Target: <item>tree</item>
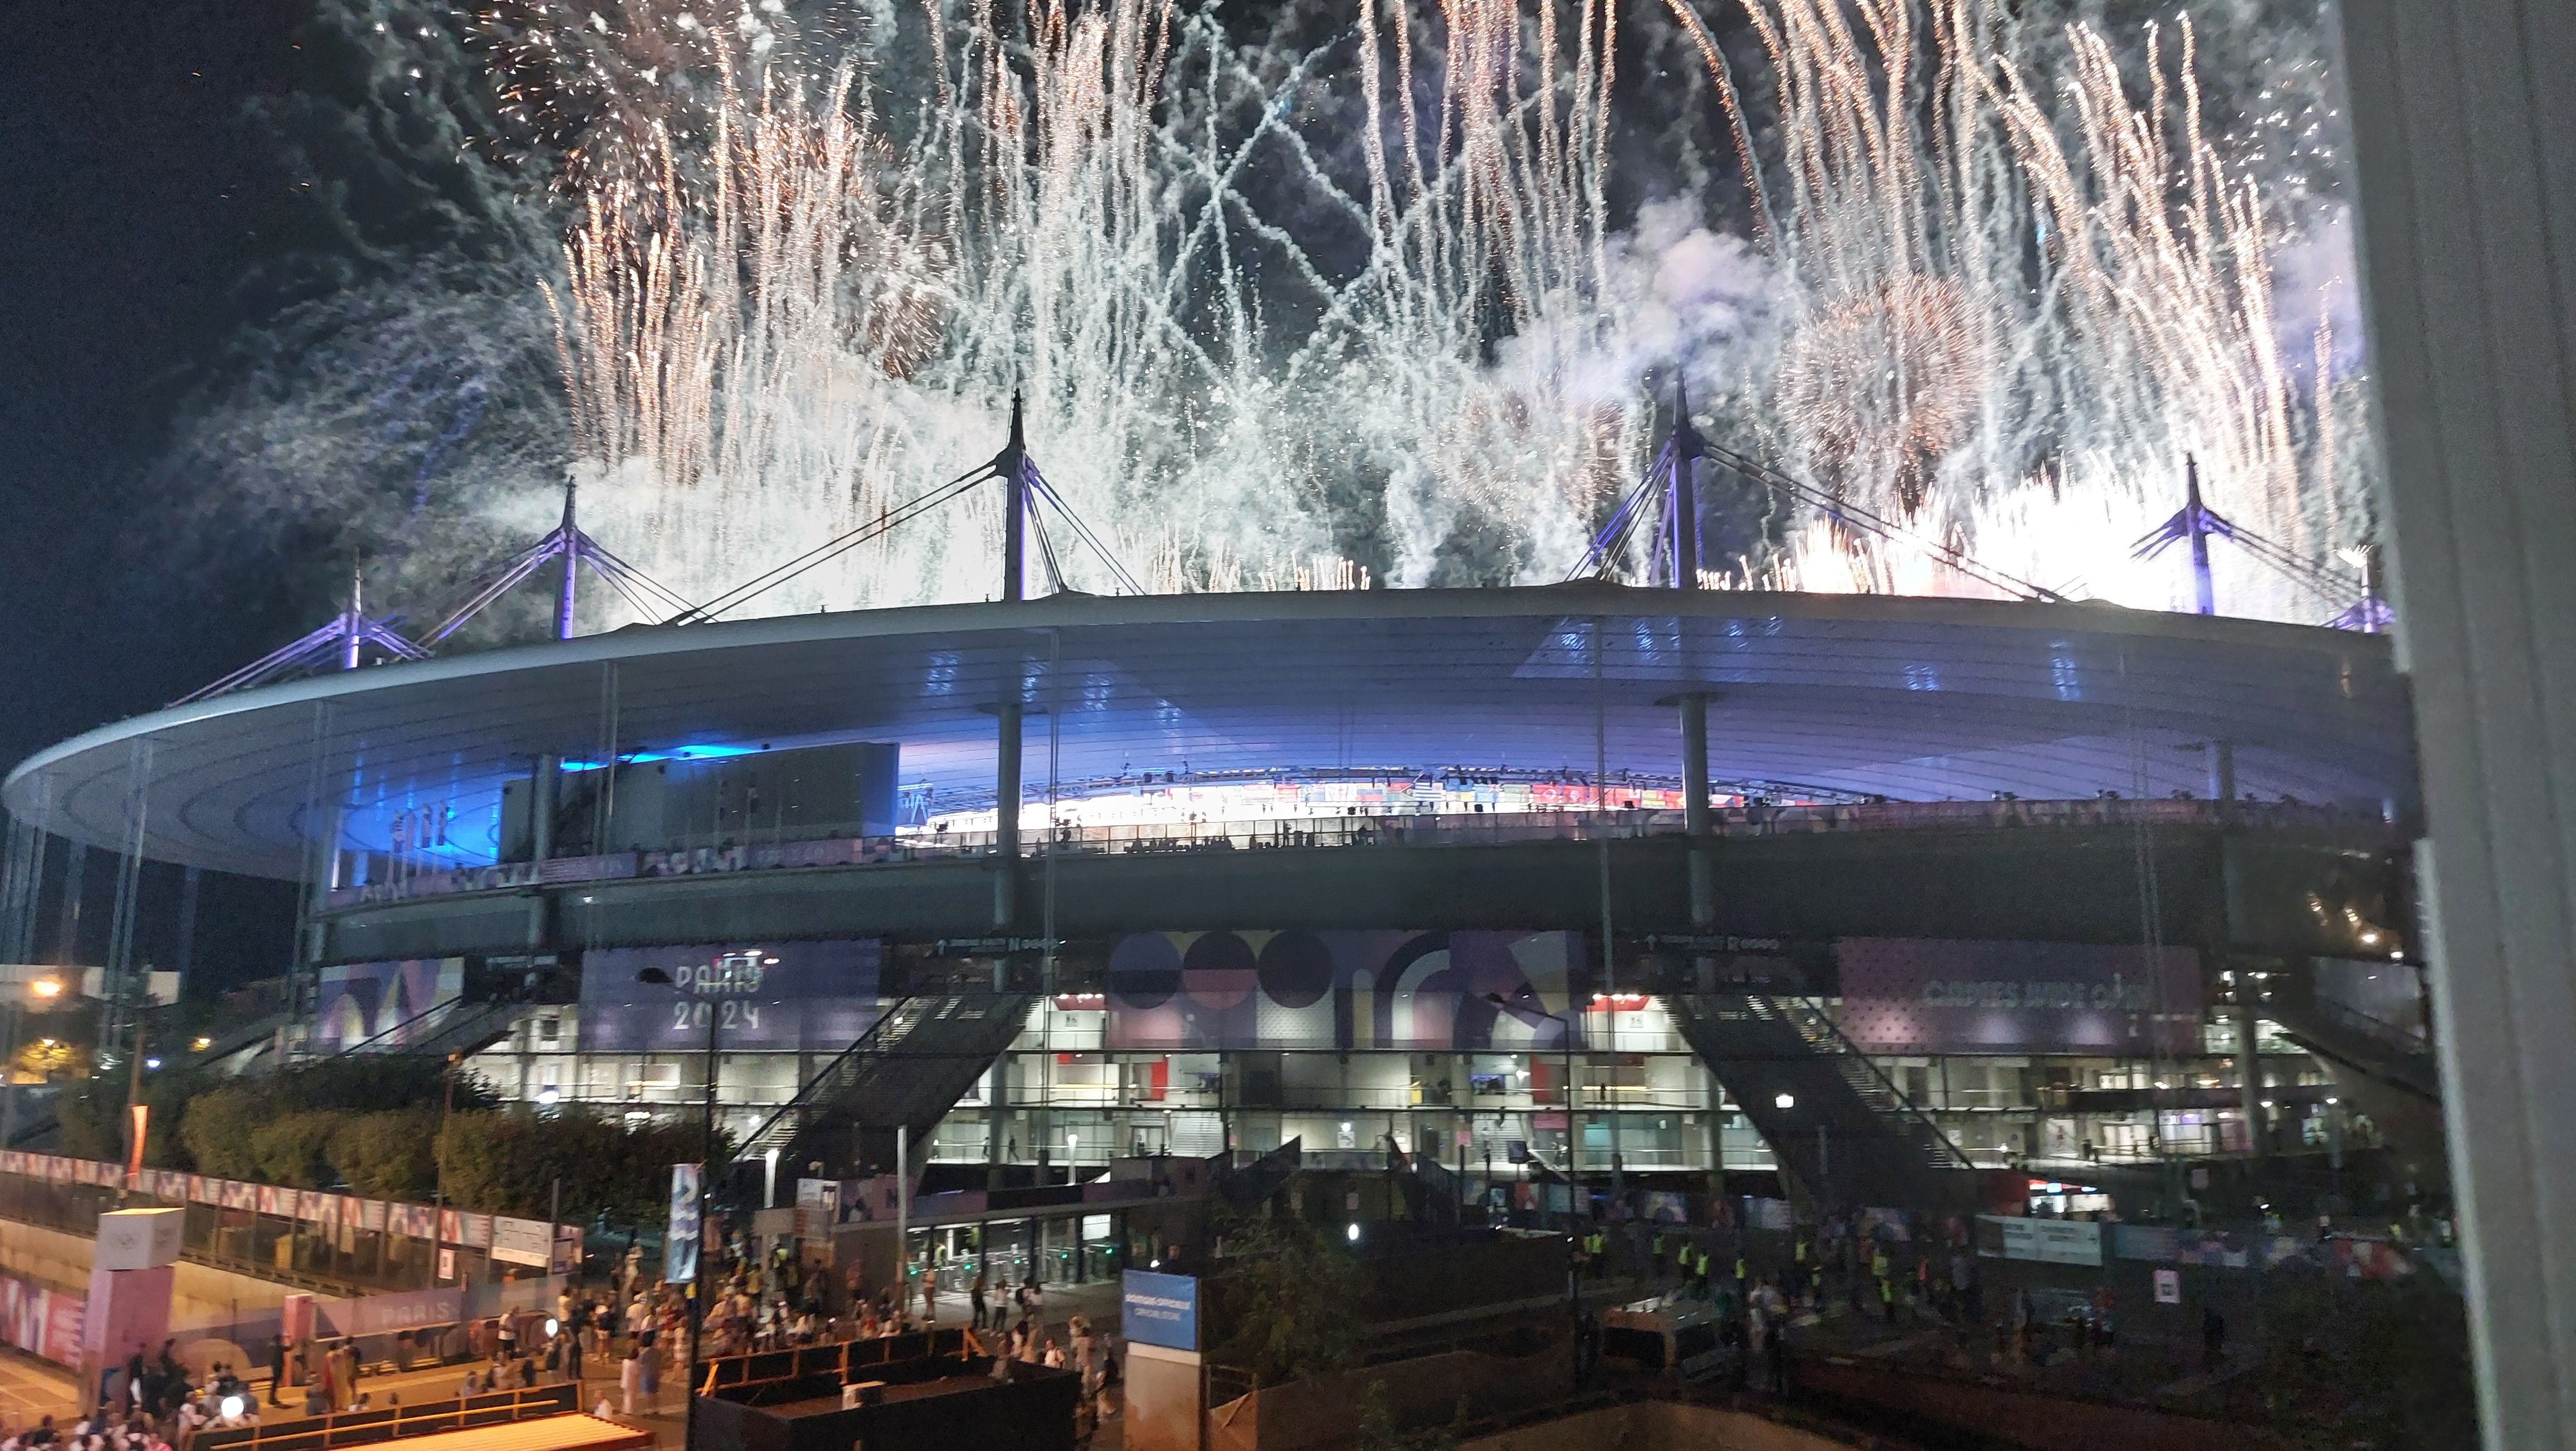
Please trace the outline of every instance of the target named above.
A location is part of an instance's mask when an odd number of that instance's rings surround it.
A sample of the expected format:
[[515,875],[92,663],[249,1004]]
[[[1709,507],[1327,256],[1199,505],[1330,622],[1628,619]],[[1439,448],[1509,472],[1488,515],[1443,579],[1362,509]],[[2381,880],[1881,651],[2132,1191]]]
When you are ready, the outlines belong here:
[[1276,1218],[1240,1222],[1227,1230],[1228,1253],[1210,1292],[1215,1323],[1226,1335],[1212,1358],[1251,1373],[1259,1384],[1278,1384],[1326,1373],[1347,1366],[1359,1342],[1359,1307],[1366,1288],[1356,1258],[1299,1221]]
[[436,1140],[439,1129],[439,1112],[432,1109],[417,1108],[337,1117],[327,1148],[330,1164],[352,1192],[369,1197],[413,1201],[429,1200],[437,1190]]
[[[671,1164],[697,1160],[702,1143],[696,1126],[644,1123],[630,1125],[577,1105],[543,1115],[522,1106],[511,1110],[454,1115],[441,1135],[448,1199],[475,1211],[544,1217],[560,1182],[562,1215],[567,1222],[603,1222],[613,1228],[636,1227],[658,1221],[667,1209]],[[718,1163],[730,1157],[730,1146],[719,1137]]]
[[226,1179],[247,1180],[259,1177],[259,1159],[251,1145],[252,1134],[271,1116],[265,1093],[250,1087],[223,1087],[197,1093],[187,1100],[178,1127],[178,1140],[191,1165],[200,1173]]
[[324,1110],[281,1115],[255,1127],[249,1137],[250,1153],[264,1182],[302,1189],[320,1188],[336,1180],[328,1155],[329,1146],[340,1117]]
[[1461,1429],[1467,1420],[1467,1399],[1461,1393],[1450,1425],[1426,1427],[1406,1434],[1396,1424],[1387,1383],[1382,1377],[1370,1380],[1361,1396],[1361,1413],[1355,1441],[1356,1451],[1453,1451],[1460,1445]]

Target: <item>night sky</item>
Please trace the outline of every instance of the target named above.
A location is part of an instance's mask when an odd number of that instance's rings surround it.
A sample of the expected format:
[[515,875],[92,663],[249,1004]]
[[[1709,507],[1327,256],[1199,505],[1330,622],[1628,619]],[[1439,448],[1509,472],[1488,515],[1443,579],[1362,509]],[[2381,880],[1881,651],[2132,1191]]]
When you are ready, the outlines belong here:
[[[301,85],[297,7],[186,0],[24,0],[9,7],[0,58],[0,399],[0,497],[5,497],[7,541],[0,583],[0,654],[12,690],[0,728],[0,756],[11,764],[61,737],[160,705],[318,623],[292,580],[298,564],[208,539],[185,540],[184,482],[155,474],[173,420],[219,365],[228,341],[254,319],[272,269],[316,240],[314,210],[274,129],[254,118],[252,102]],[[191,994],[276,971],[287,944],[289,892],[263,884],[209,879],[194,959],[202,974]],[[149,872],[139,951],[165,967],[176,953],[177,872]],[[112,863],[95,855],[88,866],[80,960],[104,957]],[[39,934],[39,957],[57,959],[59,851]],[[159,562],[181,542],[220,564],[175,570]]]

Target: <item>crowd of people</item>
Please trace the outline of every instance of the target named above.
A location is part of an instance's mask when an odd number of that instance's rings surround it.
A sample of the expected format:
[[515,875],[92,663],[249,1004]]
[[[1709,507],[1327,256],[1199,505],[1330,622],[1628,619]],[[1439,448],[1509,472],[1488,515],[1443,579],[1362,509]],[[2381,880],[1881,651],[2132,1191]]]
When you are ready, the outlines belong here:
[[[666,1386],[686,1385],[690,1350],[688,1287],[647,1280],[632,1254],[605,1284],[561,1291],[550,1315],[534,1307],[372,1340],[372,1359],[355,1338],[271,1336],[264,1348],[264,1388],[224,1361],[193,1376],[166,1341],[156,1359],[141,1350],[101,1372],[89,1415],[63,1426],[50,1416],[23,1428],[0,1427],[0,1451],[59,1446],[74,1451],[185,1451],[197,1430],[258,1425],[262,1414],[304,1416],[399,1407],[399,1393],[362,1386],[372,1376],[461,1367],[454,1389],[413,1394],[467,1397],[569,1382],[577,1399],[599,1414],[624,1418],[667,1413]],[[837,1277],[782,1250],[763,1261],[730,1246],[709,1255],[710,1283],[697,1354],[703,1360],[816,1344],[896,1336],[937,1328],[940,1307],[929,1275],[902,1286],[870,1287],[855,1268]],[[1047,1332],[1043,1291],[1033,1280],[995,1291],[980,1268],[972,1287],[969,1332],[1002,1377],[1017,1363],[1073,1370],[1084,1378],[1083,1419],[1088,1426],[1107,1415],[1118,1377],[1110,1343],[1077,1314],[1059,1337]]]
[[259,1424],[259,1403],[250,1386],[230,1363],[216,1362],[196,1375],[175,1356],[175,1340],[165,1340],[157,1356],[149,1356],[139,1344],[125,1361],[108,1366],[99,1377],[94,1405],[87,1413],[62,1424],[51,1414],[23,1427],[0,1426],[0,1451],[26,1451],[40,1447],[72,1451],[185,1451],[198,1431],[211,1427],[225,1429]]

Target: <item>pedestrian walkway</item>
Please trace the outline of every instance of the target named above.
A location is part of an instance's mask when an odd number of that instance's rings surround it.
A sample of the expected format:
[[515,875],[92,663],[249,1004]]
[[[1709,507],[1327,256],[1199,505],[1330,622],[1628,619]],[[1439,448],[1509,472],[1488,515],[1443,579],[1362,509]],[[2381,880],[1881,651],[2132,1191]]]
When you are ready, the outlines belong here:
[[76,1417],[84,1407],[77,1382],[71,1371],[13,1349],[0,1348],[0,1421],[12,1427],[30,1426],[43,1416]]

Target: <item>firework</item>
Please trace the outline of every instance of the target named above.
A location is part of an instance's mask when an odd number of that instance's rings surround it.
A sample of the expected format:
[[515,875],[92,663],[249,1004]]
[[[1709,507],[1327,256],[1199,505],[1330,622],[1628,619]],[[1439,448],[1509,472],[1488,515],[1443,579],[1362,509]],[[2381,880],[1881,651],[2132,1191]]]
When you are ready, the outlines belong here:
[[[567,216],[548,284],[568,458],[590,528],[663,583],[702,599],[897,508],[992,454],[1015,392],[1049,481],[1157,589],[1355,586],[1375,572],[1396,585],[1556,579],[1652,453],[1673,378],[1686,377],[1710,435],[1809,476],[1828,497],[1898,522],[1916,543],[1857,535],[1838,515],[1710,492],[1727,516],[1715,584],[1917,592],[1971,590],[1936,558],[1954,548],[2038,583],[2162,606],[2177,581],[2114,556],[2174,504],[2184,454],[2198,456],[2213,505],[2312,556],[2367,522],[2336,504],[2335,476],[2370,467],[2349,429],[2356,391],[2326,322],[2292,333],[2310,389],[2284,371],[2269,266],[2284,215],[2244,157],[2297,144],[2296,184],[2318,169],[2312,126],[2270,100],[2250,152],[2206,135],[2192,31],[2052,26],[1984,0],[1749,0],[1743,73],[1687,0],[1665,0],[1670,43],[1698,56],[1750,185],[1749,241],[1720,234],[1690,196],[1616,213],[1609,164],[1623,89],[1705,95],[1687,75],[1620,75],[1641,19],[1605,0],[1361,0],[1349,34],[1306,51],[1243,45],[1180,0],[926,0],[918,14],[877,3],[863,27],[829,4],[495,1],[471,18],[507,123]],[[746,606],[767,612],[992,596],[999,500],[988,491],[806,573]],[[2232,610],[2311,617],[2320,605],[2221,557],[2221,601]],[[1108,573],[1058,550],[1071,587],[1107,589]]]

